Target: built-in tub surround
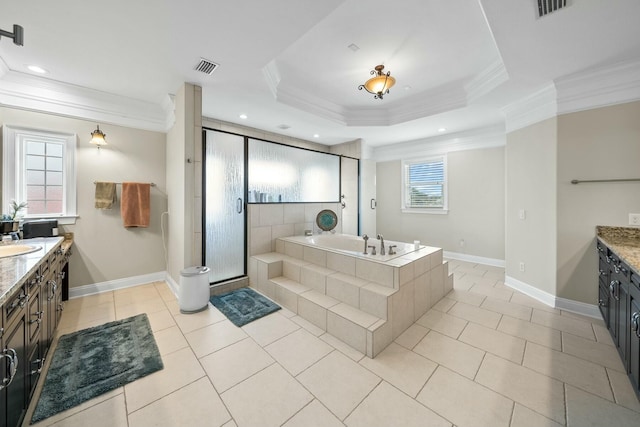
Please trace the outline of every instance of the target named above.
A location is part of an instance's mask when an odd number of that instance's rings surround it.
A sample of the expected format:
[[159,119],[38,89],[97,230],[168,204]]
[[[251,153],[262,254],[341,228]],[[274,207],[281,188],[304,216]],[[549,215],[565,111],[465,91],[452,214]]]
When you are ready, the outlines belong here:
[[362,237],[358,236],[343,234],[333,234],[325,232],[323,233],[310,236],[293,236],[276,240],[276,246],[280,240],[284,243],[286,249],[287,242],[305,245],[306,246],[322,248],[328,251],[350,255],[355,257],[368,259],[373,261],[384,262],[394,259],[415,251],[415,244],[385,240],[385,255],[382,255],[381,246],[381,241],[371,236],[366,242],[367,250],[365,254],[365,241]]
[[[358,241],[364,246],[363,240],[356,236],[324,234],[320,236],[277,238],[276,251],[252,256],[250,260],[249,276],[251,285],[288,309],[354,348],[370,357],[374,357],[425,313],[453,288],[453,277],[448,275],[448,264],[442,260],[442,249],[424,246],[415,252],[413,244],[407,245],[411,252],[394,255],[387,260],[373,255],[354,254],[329,246],[332,240],[337,246],[344,245],[351,240]],[[326,246],[319,246],[320,241]]]

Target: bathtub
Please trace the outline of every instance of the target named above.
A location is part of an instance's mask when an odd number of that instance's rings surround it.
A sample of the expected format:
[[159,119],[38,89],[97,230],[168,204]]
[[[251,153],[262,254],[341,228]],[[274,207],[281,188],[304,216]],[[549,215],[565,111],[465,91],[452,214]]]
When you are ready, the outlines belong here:
[[[371,254],[372,249],[368,247],[366,256],[364,253],[364,240],[358,236],[342,234],[328,234],[323,234],[308,236],[295,236],[280,238],[280,240],[288,241],[320,249],[367,259],[372,261],[385,262],[402,256],[415,251],[414,244],[385,240],[385,255],[380,255],[380,241],[374,237],[369,238],[366,245],[375,247],[376,255]],[[394,249],[396,253],[392,255],[387,254],[391,245],[397,246]]]

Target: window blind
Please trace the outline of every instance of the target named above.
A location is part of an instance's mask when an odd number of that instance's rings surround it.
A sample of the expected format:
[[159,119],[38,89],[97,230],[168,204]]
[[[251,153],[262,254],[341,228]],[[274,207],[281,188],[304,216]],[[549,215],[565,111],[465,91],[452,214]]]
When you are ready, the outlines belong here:
[[440,158],[432,160],[413,163],[409,163],[405,165],[405,208],[443,208],[445,205],[444,201],[445,172],[444,159]]

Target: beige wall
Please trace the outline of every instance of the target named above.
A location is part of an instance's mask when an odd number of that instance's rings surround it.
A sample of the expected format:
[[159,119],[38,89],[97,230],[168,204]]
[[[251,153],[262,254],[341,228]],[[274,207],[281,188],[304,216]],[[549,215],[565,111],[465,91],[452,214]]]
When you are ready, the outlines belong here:
[[[556,271],[556,216],[557,124],[556,117],[507,134],[506,151],[506,206],[505,213],[506,235],[505,251],[506,255],[506,275],[551,294],[556,295],[555,275]],[[520,262],[525,262],[525,272],[520,272]],[[525,220],[519,217],[520,210],[525,210]]]
[[[53,131],[77,134],[77,205],[79,217],[74,225],[60,226],[65,231],[74,232],[75,244],[74,252],[70,261],[70,288],[79,286],[164,271],[165,267],[160,222],[167,205],[165,181],[165,134],[100,123],[100,127],[105,133],[109,145],[99,150],[89,143],[90,133],[97,127],[95,122],[8,108],[0,108],[0,122],[4,125],[15,125]],[[119,204],[111,210],[98,210],[94,208],[95,181],[128,181],[153,182],[157,185],[151,189],[151,227],[124,229],[120,215]]]
[[593,179],[640,178],[640,101],[558,116],[558,173],[557,190],[558,194],[557,279],[557,296],[597,305],[597,256],[595,250],[595,225],[628,226],[628,213],[640,213],[640,182],[616,183],[586,183],[575,185],[569,184],[572,179],[588,180]]
[[[423,244],[440,247],[447,251],[501,260],[505,259],[504,242],[504,196],[504,147],[451,152],[447,156],[449,210],[449,214],[421,214],[401,212],[401,160],[378,162],[376,175],[377,209],[377,232],[392,240],[410,242],[420,240]],[[464,246],[460,246],[460,240],[464,240]]]

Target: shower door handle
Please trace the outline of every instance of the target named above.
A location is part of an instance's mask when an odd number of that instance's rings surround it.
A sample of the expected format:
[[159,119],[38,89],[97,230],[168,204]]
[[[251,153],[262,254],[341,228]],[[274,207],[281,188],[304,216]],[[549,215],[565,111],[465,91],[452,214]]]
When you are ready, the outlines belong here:
[[372,198],[370,201],[370,209],[375,210],[377,206],[377,204],[376,200]]
[[237,201],[237,213],[242,213],[243,209],[243,203],[241,198],[238,198]]

